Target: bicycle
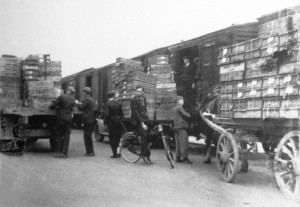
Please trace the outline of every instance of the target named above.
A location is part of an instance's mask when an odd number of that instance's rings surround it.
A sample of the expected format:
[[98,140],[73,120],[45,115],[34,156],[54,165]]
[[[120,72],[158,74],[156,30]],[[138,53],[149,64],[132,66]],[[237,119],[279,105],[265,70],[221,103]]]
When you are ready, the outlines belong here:
[[[128,132],[122,136],[120,143],[120,152],[122,156],[127,162],[134,163],[138,162],[141,158],[142,157],[141,152],[141,137],[137,136],[136,132]],[[170,162],[171,168],[174,168],[173,159],[173,155],[171,151],[168,143],[168,139],[170,138],[167,134],[163,132],[163,126],[166,126],[171,127],[171,124],[160,124],[156,126],[150,131],[157,131],[163,142],[164,147],[166,156],[169,162]],[[150,151],[151,144],[148,145]]]

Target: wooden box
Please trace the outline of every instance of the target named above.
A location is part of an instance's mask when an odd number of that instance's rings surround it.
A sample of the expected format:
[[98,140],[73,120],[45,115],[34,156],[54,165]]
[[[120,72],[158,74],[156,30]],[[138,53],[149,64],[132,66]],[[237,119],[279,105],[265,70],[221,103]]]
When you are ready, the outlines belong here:
[[244,71],[237,71],[235,72],[220,74],[219,79],[220,77],[220,82],[226,82],[230,81],[243,80],[244,78]]
[[262,97],[274,97],[279,96],[279,88],[275,88],[269,87],[270,88],[265,88],[261,89],[262,93],[261,91]]
[[261,48],[261,57],[269,57],[273,55],[273,53],[279,50],[278,46],[271,46],[269,47]]
[[272,109],[270,108],[268,109],[263,109],[262,112],[262,118],[278,118],[280,117],[280,113],[279,113],[280,111],[278,107],[277,109],[273,108]]
[[289,63],[281,65],[280,64],[279,70],[279,74],[294,73],[295,73],[299,71],[299,65],[298,67],[297,63]]
[[279,97],[275,98],[271,98],[263,99],[263,108],[279,108],[280,106],[280,101]]
[[251,51],[255,50],[260,49],[262,40],[261,38],[255,38],[257,39],[252,39],[249,41],[244,42],[245,46],[245,51]]
[[264,77],[262,80],[262,88],[267,88],[271,87],[275,88],[273,87],[278,87],[280,83],[279,77]]
[[230,63],[232,63],[242,61],[244,60],[244,53],[239,53],[241,54],[230,55]]
[[233,110],[246,110],[247,108],[247,101],[245,100],[236,100],[234,101],[233,102]]
[[233,108],[233,104],[232,100],[222,100],[221,105],[221,110],[232,110]]
[[254,90],[249,90],[245,91],[245,98],[257,98],[261,97],[261,90],[259,89],[252,89]]
[[251,110],[247,110],[246,113],[247,118],[261,118],[262,116],[262,110],[260,109],[255,109]]
[[247,110],[252,110],[261,109],[262,107],[262,101],[263,103],[262,99],[258,98],[257,99],[253,98],[254,99],[247,99]]
[[247,111],[245,110],[234,110],[233,113],[233,118],[247,118]]
[[279,36],[277,35],[275,36],[271,36],[267,38],[264,38],[263,37],[261,46],[262,48],[269,47],[277,46],[279,42]]
[[299,108],[286,108],[284,109],[280,108],[280,117],[283,118],[299,118]]
[[245,81],[246,89],[260,89],[262,85],[262,79],[260,78],[256,79],[254,79]]
[[218,116],[225,118],[232,118],[233,116],[233,111],[231,110],[221,110],[220,115]]
[[245,52],[245,56],[244,59],[247,60],[251,59],[258,58],[260,57],[260,53],[261,53],[260,49],[257,49],[253,50]]
[[288,97],[290,98],[281,99],[280,106],[282,108],[299,108],[300,106],[299,97],[290,97],[292,98]]
[[282,96],[297,95],[299,95],[299,90],[298,86],[288,85],[290,86],[286,86],[280,87],[280,90],[279,95]]
[[245,99],[245,92],[241,91],[234,91],[236,92],[232,92],[232,99],[235,99],[233,100],[238,99]]

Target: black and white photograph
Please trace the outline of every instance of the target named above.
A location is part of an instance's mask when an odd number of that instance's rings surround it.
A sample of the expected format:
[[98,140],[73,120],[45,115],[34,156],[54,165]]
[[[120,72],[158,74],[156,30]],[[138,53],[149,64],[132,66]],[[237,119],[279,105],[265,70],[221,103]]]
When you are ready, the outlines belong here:
[[0,207],[236,207],[299,207],[300,203],[300,1],[248,0],[88,0],[0,0]]

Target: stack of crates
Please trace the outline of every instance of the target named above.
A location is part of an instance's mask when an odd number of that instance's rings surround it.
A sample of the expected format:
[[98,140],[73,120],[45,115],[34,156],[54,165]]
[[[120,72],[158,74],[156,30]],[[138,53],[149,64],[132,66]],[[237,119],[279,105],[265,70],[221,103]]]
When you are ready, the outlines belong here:
[[[40,61],[37,55],[34,62],[34,56],[30,55],[25,61],[25,63],[23,66],[23,74],[28,74],[28,77],[24,76],[27,92],[27,96],[26,105],[33,108],[40,109],[47,109],[54,99],[55,100],[61,93],[61,62],[55,61]],[[30,73],[26,72],[29,67],[32,72]],[[32,63],[30,67],[28,66],[28,62]],[[36,66],[32,65],[36,61]],[[29,74],[33,75],[30,78]]]
[[7,56],[3,55],[0,59],[0,86],[1,90],[0,95],[0,109],[6,107],[18,107],[22,105],[21,98],[21,87],[22,65],[22,59],[14,57],[15,56]]
[[116,66],[113,70],[113,75],[112,80],[114,84],[115,90],[119,91],[119,95],[118,99],[122,104],[123,112],[125,118],[130,118],[131,116],[130,100],[136,95],[136,86],[140,85],[144,87],[144,95],[146,96],[147,106],[147,113],[150,120],[153,120],[154,118],[155,111],[156,77],[150,74],[145,73],[140,61],[138,61],[122,58],[117,58]]
[[174,118],[174,114],[173,109],[175,107],[176,103],[176,99],[177,95],[176,90],[176,85],[173,80],[172,71],[171,65],[169,63],[169,59],[167,55],[156,55],[148,58],[148,63],[150,66],[150,73],[154,75],[157,79],[156,84],[156,89],[157,93],[156,96],[156,120],[165,120],[172,119]]
[[220,117],[237,118],[298,118],[300,103],[299,86],[300,80],[298,74],[300,70],[300,7],[285,9],[286,12],[281,11],[268,15],[260,17],[259,34],[258,38],[219,49],[218,63],[220,66],[221,98],[222,100]]

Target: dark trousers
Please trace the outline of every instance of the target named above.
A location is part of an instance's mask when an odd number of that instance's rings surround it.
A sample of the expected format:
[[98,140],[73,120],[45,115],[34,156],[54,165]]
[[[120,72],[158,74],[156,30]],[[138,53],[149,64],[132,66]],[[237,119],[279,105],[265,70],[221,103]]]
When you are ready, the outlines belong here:
[[70,123],[65,123],[63,124],[57,124],[56,128],[57,128],[56,146],[57,152],[66,155],[68,154],[68,150],[70,141],[71,128],[72,124]]
[[94,128],[94,123],[84,123],[84,140],[86,151],[87,154],[94,153],[93,143],[92,139],[92,135]]
[[116,122],[114,123],[108,123],[109,136],[110,142],[111,147],[113,155],[117,155],[117,148],[118,148],[121,136],[122,129],[120,123],[121,122]]
[[150,151],[148,147],[148,138],[147,131],[143,129],[142,125],[140,125],[136,127],[136,130],[138,134],[141,138],[141,155],[146,157],[150,156]]

